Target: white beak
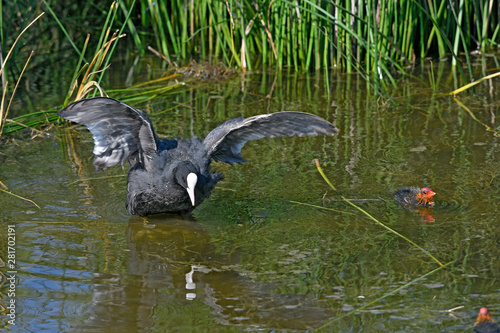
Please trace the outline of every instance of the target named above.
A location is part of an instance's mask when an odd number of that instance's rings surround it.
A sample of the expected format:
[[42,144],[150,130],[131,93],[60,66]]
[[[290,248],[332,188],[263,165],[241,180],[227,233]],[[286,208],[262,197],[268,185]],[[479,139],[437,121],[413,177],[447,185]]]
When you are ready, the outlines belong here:
[[186,190],[187,190],[189,196],[193,206],[195,206],[195,194],[194,190],[197,182],[197,175],[194,173],[189,173],[186,180],[187,184]]

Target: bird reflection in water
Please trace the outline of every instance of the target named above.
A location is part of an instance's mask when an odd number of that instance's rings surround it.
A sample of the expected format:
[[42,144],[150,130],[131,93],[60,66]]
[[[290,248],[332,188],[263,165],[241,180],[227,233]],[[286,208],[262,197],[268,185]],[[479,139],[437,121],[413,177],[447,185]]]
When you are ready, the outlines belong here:
[[424,207],[420,207],[422,208],[415,208],[415,211],[419,213],[420,214],[420,218],[422,223],[434,223],[435,221],[435,220],[432,209],[430,208]]
[[80,327],[82,332],[99,331],[138,332],[155,330],[168,331],[176,325],[182,325],[188,331],[199,331],[201,323],[210,323],[211,329],[224,331],[224,327],[231,326],[265,329],[276,327],[286,327],[292,330],[303,330],[320,326],[333,316],[332,311],[313,295],[294,293],[279,293],[280,286],[273,283],[253,281],[244,275],[245,270],[240,261],[240,254],[236,251],[226,255],[217,253],[210,236],[203,225],[185,217],[153,216],[146,220],[132,216],[126,230],[127,249],[128,257],[123,261],[123,273],[95,273],[92,279],[93,302],[86,314],[89,319]]

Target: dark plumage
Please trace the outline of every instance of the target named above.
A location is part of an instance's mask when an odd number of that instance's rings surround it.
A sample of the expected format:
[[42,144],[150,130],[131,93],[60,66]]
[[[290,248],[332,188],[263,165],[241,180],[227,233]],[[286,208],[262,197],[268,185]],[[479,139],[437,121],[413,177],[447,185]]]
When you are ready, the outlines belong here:
[[213,130],[202,140],[195,136],[189,139],[159,140],[154,132],[151,122],[145,113],[112,98],[98,97],[78,101],[70,105],[58,113],[60,117],[85,125],[90,130],[94,137],[95,146],[93,151],[95,155],[94,164],[97,170],[111,167],[121,162],[123,166],[127,160],[130,165],[128,176],[128,194],[126,200],[126,208],[132,214],[144,216],[159,213],[189,213],[204,200],[209,197],[217,182],[222,179],[222,174],[211,172],[210,165],[212,159],[232,164],[245,162],[241,155],[241,150],[247,141],[268,137],[334,135],[339,131],[332,124],[320,117],[310,114],[298,112],[280,112],[245,118],[241,117],[230,119]]
[[427,187],[422,188],[414,186],[412,187],[407,187],[398,189],[393,198],[398,202],[402,204],[416,206],[427,207],[431,207],[435,205],[433,198],[436,193],[431,189]]
[[492,321],[491,317],[486,307],[482,307],[484,308],[481,308],[474,326],[474,331],[480,333],[500,333],[500,325],[497,323]]

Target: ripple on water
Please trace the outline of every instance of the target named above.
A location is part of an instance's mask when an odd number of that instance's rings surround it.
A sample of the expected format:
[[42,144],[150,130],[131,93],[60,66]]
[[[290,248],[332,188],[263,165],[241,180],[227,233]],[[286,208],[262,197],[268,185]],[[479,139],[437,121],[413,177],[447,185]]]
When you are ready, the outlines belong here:
[[[19,281],[17,287],[19,296],[18,309],[16,314],[19,321],[15,326],[23,332],[64,331],[68,326],[68,320],[77,322],[84,317],[89,305],[92,286],[90,282],[91,274],[85,271],[34,264],[19,263]],[[63,325],[60,318],[66,318]]]
[[16,230],[16,237],[18,241],[16,245],[18,280],[17,293],[19,321],[16,327],[21,332],[39,332],[46,331],[50,332],[65,331],[71,326],[79,326],[87,317],[86,313],[92,301],[93,283],[93,276],[92,271],[97,263],[91,260],[101,248],[92,244],[103,235],[109,235],[114,230],[105,230],[100,234],[88,229],[88,224],[64,222],[55,223],[47,222],[42,223],[30,221],[17,223]]

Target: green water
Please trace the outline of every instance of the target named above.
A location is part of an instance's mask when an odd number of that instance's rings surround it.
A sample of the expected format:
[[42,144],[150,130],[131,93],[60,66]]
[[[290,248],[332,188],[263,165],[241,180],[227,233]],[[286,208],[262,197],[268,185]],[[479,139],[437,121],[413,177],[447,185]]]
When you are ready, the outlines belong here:
[[[242,153],[249,163],[235,166],[214,162],[213,167],[227,176],[191,217],[161,216],[142,218],[129,215],[125,209],[126,172],[119,167],[97,173],[92,166],[93,139],[87,130],[59,125],[30,140],[28,131],[4,138],[0,155],[0,179],[12,192],[34,201],[40,207],[1,192],[0,197],[0,257],[7,265],[8,245],[8,225],[15,225],[16,285],[16,326],[9,325],[5,316],[2,325],[18,332],[231,332],[263,330],[357,332],[453,332],[470,331],[480,306],[488,306],[494,318],[500,318],[500,252],[499,248],[500,148],[497,134],[500,100],[498,79],[481,83],[473,94],[463,93],[458,99],[469,111],[445,93],[455,89],[455,78],[445,63],[435,68],[438,90],[431,89],[428,68],[416,71],[414,79],[401,80],[392,105],[374,97],[358,76],[316,73],[305,75],[253,73],[209,82],[190,82],[178,91],[135,106],[148,112],[160,137],[204,135],[226,119],[286,110],[315,113],[335,123],[341,132],[336,137],[265,139],[247,143]],[[404,210],[393,201],[390,190],[409,185],[428,186],[437,192],[434,209]],[[318,158],[325,173],[341,193],[389,227],[406,236],[435,257],[441,264],[453,263],[404,288],[397,289],[441,266],[419,249],[374,222],[348,204],[324,182],[312,160]],[[1,298],[5,307],[11,299],[7,293],[9,284],[4,277]],[[122,83],[118,69],[112,81]],[[445,310],[464,306],[450,313]]]

